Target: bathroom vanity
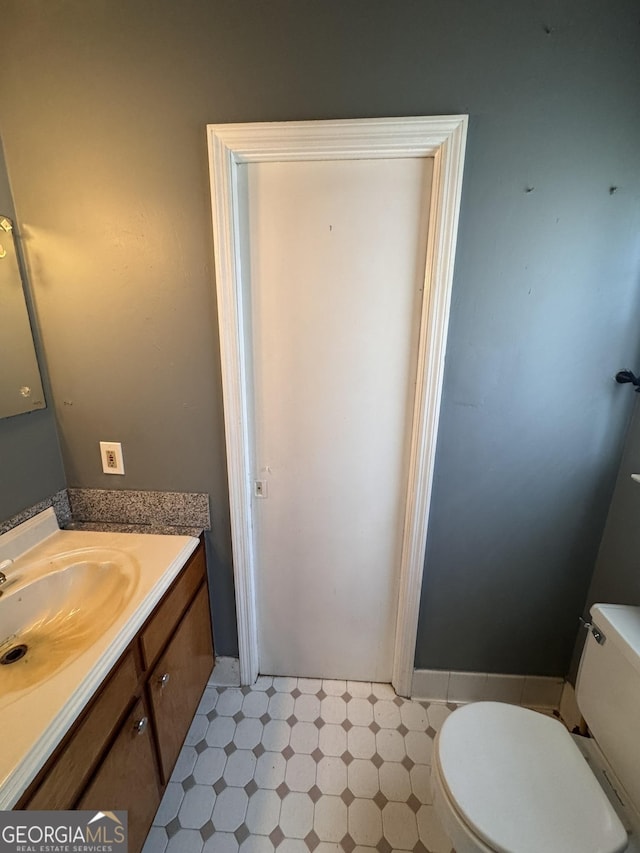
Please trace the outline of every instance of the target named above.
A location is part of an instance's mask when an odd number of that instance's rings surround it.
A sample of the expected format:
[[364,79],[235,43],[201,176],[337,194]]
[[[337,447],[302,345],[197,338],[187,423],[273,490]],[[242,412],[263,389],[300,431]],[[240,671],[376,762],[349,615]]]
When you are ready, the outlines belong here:
[[[14,700],[0,694],[4,718],[16,716],[23,705],[18,734],[30,746],[22,753],[16,747],[12,767],[4,767],[5,780],[0,789],[4,808],[128,810],[130,853],[140,851],[213,666],[214,660],[204,546],[202,541],[187,537],[140,536],[138,546],[130,545],[131,555],[145,574],[143,552],[160,551],[166,538],[173,557],[154,582],[138,578],[122,625],[116,621],[98,641],[98,658],[80,686],[72,684],[73,672],[92,662],[90,650]],[[113,547],[123,534],[96,534]],[[82,541],[82,534],[62,532],[75,541]],[[78,705],[91,687],[90,697],[78,712]],[[34,718],[34,738],[29,737],[30,715]],[[52,715],[50,726],[42,726],[48,712]],[[66,697],[59,694],[67,687],[70,692]],[[56,729],[65,731],[56,741]]]

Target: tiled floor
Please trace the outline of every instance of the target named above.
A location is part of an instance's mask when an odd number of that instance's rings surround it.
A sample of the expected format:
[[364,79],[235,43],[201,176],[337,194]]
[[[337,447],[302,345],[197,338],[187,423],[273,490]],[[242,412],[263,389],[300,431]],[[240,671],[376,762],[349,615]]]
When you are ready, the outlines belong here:
[[433,737],[453,706],[398,699],[390,685],[309,679],[261,677],[253,688],[225,688],[207,687],[142,853],[305,853],[363,853],[401,851],[449,853],[451,844],[439,825],[431,804],[430,765]]

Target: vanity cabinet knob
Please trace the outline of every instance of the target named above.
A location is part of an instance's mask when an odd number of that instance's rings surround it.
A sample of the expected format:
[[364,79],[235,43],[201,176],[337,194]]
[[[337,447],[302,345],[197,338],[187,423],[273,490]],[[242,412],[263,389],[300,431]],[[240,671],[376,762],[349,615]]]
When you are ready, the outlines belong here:
[[161,687],[164,687],[169,682],[170,678],[170,674],[169,673],[165,673],[158,677],[158,682]]
[[148,719],[146,716],[134,722],[133,728],[135,733],[139,735],[143,734],[147,727],[148,723]]

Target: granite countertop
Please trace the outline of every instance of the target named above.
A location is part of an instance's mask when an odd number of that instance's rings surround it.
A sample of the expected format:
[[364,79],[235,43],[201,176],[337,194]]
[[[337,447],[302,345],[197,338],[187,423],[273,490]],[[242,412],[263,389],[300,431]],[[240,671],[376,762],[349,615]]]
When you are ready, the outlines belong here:
[[162,522],[137,524],[114,522],[77,521],[65,524],[64,529],[74,531],[153,534],[188,536],[198,538],[204,532],[204,528],[178,525],[170,525]]

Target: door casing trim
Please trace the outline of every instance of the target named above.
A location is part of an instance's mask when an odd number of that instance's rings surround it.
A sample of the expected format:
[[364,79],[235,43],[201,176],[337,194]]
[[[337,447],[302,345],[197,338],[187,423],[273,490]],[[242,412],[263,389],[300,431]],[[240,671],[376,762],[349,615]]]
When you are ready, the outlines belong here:
[[253,528],[253,476],[249,403],[246,391],[248,348],[243,301],[241,235],[237,168],[244,163],[418,157],[433,157],[434,163],[418,353],[418,360],[400,573],[392,684],[399,695],[408,696],[411,690],[442,388],[468,119],[465,115],[446,116],[207,125],[225,426],[241,684],[253,684],[259,673],[259,657]]

